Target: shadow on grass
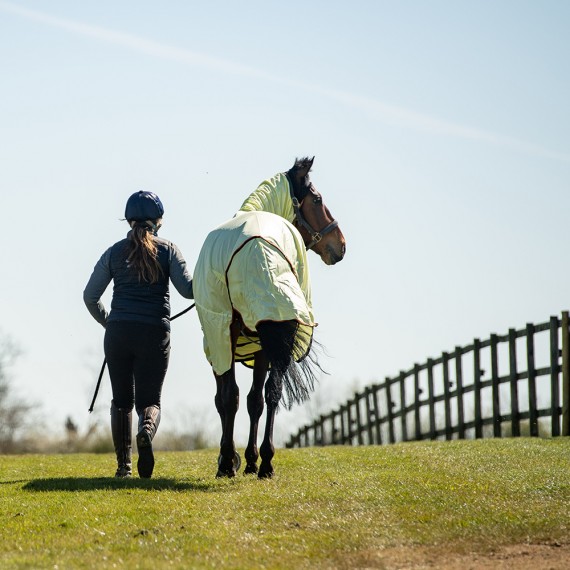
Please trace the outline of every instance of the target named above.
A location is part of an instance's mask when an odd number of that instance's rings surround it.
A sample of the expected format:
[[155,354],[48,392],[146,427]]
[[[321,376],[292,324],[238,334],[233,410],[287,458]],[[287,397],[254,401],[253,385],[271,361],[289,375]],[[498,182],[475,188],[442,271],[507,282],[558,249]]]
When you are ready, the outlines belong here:
[[36,492],[63,491],[77,492],[79,491],[112,490],[139,489],[158,491],[166,490],[183,491],[221,491],[220,487],[210,482],[181,480],[162,478],[151,479],[127,478],[122,479],[113,477],[99,478],[62,477],[64,478],[55,478],[35,479],[30,481],[22,487],[24,490]]

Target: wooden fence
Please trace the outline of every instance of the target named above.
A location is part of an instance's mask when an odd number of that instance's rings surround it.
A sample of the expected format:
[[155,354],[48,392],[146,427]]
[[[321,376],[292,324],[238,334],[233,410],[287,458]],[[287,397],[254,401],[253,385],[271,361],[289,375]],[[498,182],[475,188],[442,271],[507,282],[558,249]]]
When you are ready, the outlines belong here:
[[570,359],[569,314],[565,310],[560,317],[552,316],[549,321],[538,325],[528,324],[521,330],[510,329],[506,335],[493,334],[486,340],[474,339],[473,343],[442,354],[439,358],[431,359],[380,383],[369,386],[337,409],[320,417],[291,436],[286,447],[381,444],[430,439],[462,439],[466,438],[570,435]]

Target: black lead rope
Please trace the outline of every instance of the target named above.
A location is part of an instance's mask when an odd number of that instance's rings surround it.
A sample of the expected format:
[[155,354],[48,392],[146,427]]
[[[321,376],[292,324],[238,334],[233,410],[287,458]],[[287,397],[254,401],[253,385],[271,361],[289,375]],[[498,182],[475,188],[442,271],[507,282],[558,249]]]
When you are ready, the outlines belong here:
[[[89,410],[89,414],[93,411],[96,399],[97,398],[107,361],[104,359],[99,376],[97,382],[92,401]],[[192,305],[170,318],[170,322],[174,320],[188,312],[196,306],[194,302]]]
[[170,318],[170,321],[172,321],[183,315],[188,312],[195,307],[195,303],[192,304],[192,305],[182,311]]

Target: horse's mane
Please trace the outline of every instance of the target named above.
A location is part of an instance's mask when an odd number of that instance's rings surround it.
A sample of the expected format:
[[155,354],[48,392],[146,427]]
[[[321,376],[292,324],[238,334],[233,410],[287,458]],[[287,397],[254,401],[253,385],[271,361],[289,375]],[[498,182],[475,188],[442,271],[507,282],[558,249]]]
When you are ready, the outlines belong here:
[[295,159],[295,163],[291,170],[298,170],[302,168],[309,168],[309,172],[314,158],[305,157],[301,157],[303,158],[297,158]]
[[294,165],[287,171],[278,173],[273,177],[262,182],[244,201],[240,207],[240,211],[266,211],[280,216],[291,222],[295,220],[295,215],[290,193],[291,188],[295,197],[301,202],[308,194],[311,183],[309,177],[309,173],[314,159],[306,157],[296,159]]
[[[292,185],[295,196],[299,201],[303,200],[309,191],[310,181],[309,173],[311,169],[314,158],[304,157],[300,158],[296,158],[293,167],[286,172]],[[301,170],[307,170],[307,173],[303,179],[303,184],[298,184],[296,174]]]

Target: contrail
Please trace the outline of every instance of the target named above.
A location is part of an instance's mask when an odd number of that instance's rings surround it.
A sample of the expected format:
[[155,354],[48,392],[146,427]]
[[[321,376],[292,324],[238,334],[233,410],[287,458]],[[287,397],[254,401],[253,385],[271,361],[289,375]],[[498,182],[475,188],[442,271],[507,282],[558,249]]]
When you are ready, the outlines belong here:
[[53,27],[59,28],[78,35],[92,38],[106,43],[118,45],[128,48],[134,51],[161,58],[176,61],[229,73],[268,79],[267,75],[256,69],[188,50],[166,45],[130,34],[119,32],[66,19],[51,16],[38,11],[25,8],[6,2],[0,2],[0,9],[16,14],[25,18],[43,23]]
[[344,103],[348,106],[360,109],[380,121],[411,129],[427,131],[435,134],[455,137],[488,143],[499,146],[508,147],[514,150],[534,155],[566,162],[570,162],[570,154],[551,150],[536,144],[512,137],[495,133],[478,128],[446,121],[436,117],[420,113],[401,107],[387,104],[375,99],[338,91],[315,88],[330,98]]
[[394,105],[390,105],[376,99],[294,80],[268,73],[256,68],[185,49],[163,44],[134,35],[57,17],[10,3],[0,1],[0,9],[7,12],[79,35],[107,43],[118,45],[143,54],[230,74],[268,81],[319,94],[351,108],[360,110],[380,122],[406,128],[428,132],[438,135],[448,136],[478,141],[509,148],[526,153],[566,162],[570,162],[570,154],[550,150],[538,145],[518,139],[469,126],[457,124],[432,116]]

